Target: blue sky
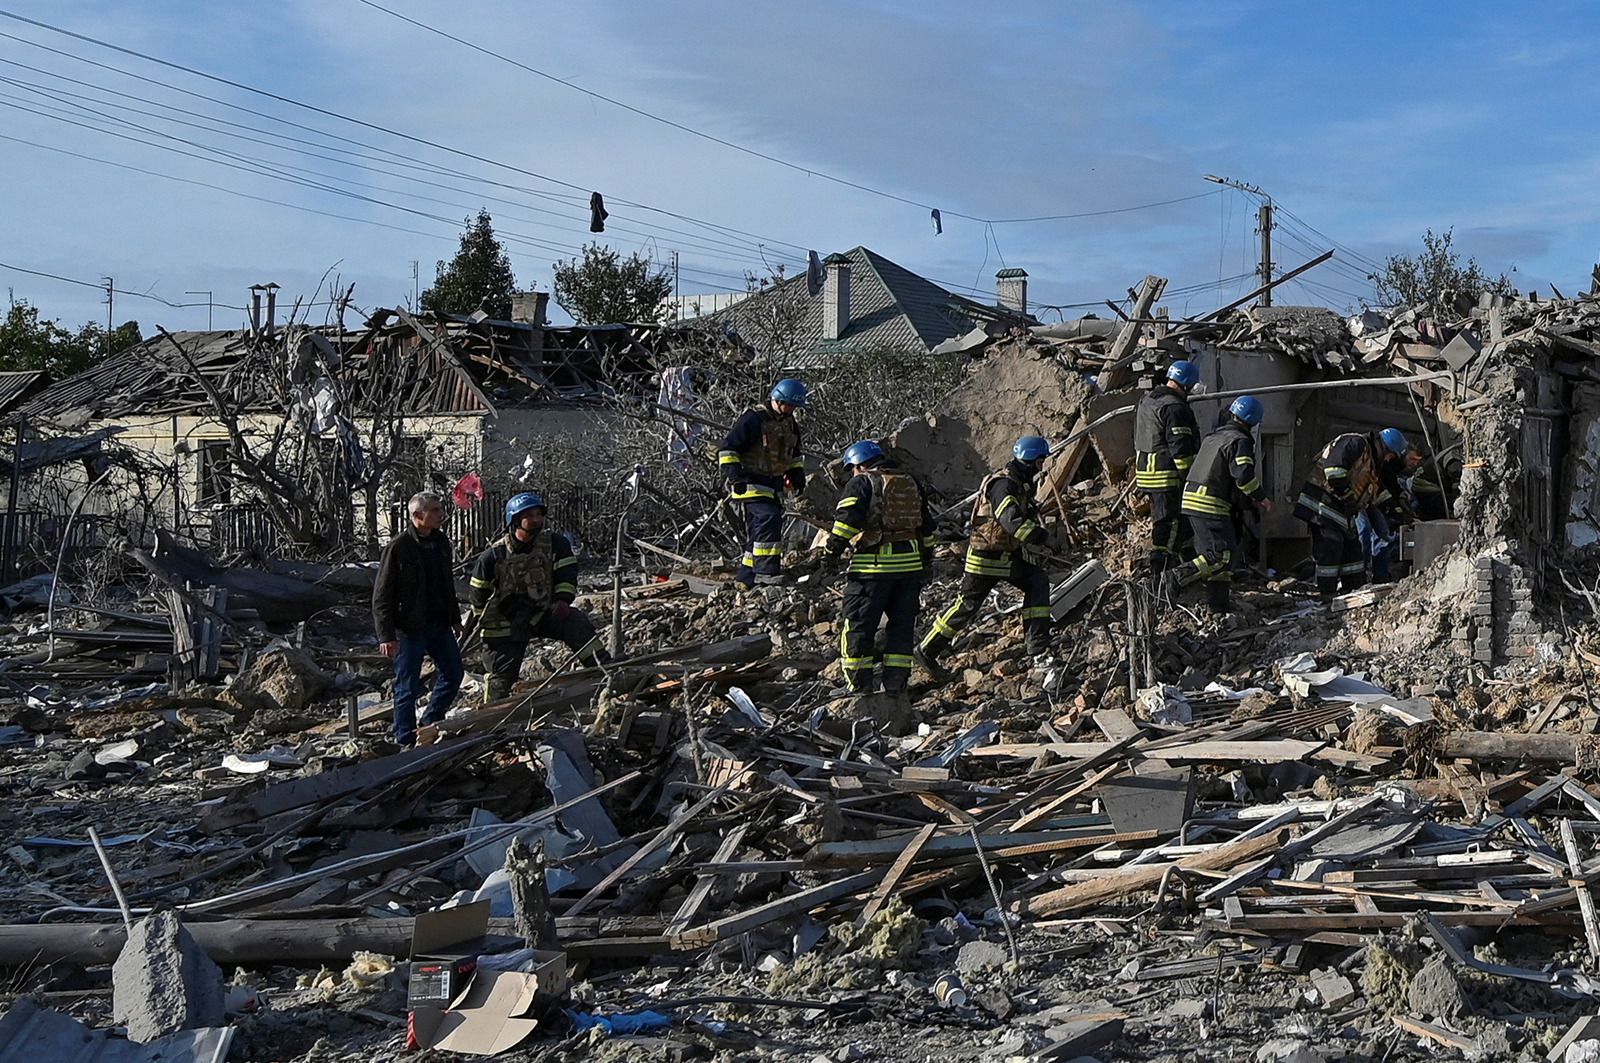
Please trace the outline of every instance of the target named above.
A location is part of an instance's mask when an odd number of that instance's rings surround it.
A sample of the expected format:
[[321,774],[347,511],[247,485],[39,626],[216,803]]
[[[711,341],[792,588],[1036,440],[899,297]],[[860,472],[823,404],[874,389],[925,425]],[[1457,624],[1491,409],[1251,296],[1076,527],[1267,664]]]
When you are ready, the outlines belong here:
[[[1422,230],[1454,228],[1457,247],[1526,290],[1584,290],[1600,249],[1595,69],[1600,13],[1587,4],[1158,2],[767,2],[581,3],[568,0],[379,0],[386,7],[517,59],[569,84],[535,76],[352,0],[289,0],[269,5],[176,0],[0,0],[0,8],[381,127],[359,126],[0,17],[0,262],[181,302],[243,303],[249,284],[271,281],[306,299],[337,276],[361,309],[404,302],[416,259],[426,287],[436,260],[451,256],[463,217],[485,206],[506,238],[519,281],[548,290],[551,264],[587,241],[587,191],[602,191],[614,216],[602,240],[664,260],[679,251],[683,293],[741,289],[743,273],[863,244],[948,286],[990,293],[1002,265],[1028,269],[1034,304],[1099,304],[1153,273],[1168,277],[1172,313],[1199,314],[1248,290],[1255,259],[1254,199],[1201,180],[1209,172],[1261,185],[1283,209],[1274,259],[1287,269],[1336,242],[1345,250],[1276,300],[1344,306],[1363,294],[1367,263],[1417,247]],[[0,283],[69,325],[105,316],[98,291],[0,268]],[[206,327],[207,311],[118,295],[115,317],[173,329]],[[591,90],[798,166],[764,161],[597,100],[569,86]],[[1008,221],[1168,202],[1167,206],[1055,221]],[[492,161],[487,163],[393,136],[402,133]],[[217,308],[217,327],[236,325],[239,311]],[[945,232],[935,236],[927,207],[941,208]]]

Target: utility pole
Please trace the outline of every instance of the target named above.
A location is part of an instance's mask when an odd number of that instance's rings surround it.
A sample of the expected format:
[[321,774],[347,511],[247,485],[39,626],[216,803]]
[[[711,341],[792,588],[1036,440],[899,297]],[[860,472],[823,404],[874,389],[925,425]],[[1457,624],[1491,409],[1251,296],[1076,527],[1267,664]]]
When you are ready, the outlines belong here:
[[213,307],[213,292],[209,290],[205,291],[187,291],[183,294],[207,294],[208,322],[208,332],[213,330],[212,305]]
[[103,278],[105,283],[107,312],[107,326],[104,345],[103,356],[110,356],[111,335],[113,327],[114,297],[114,279],[108,276]]
[[[1205,180],[1235,188],[1260,197],[1261,203],[1258,212],[1258,233],[1260,237],[1260,258],[1257,271],[1262,286],[1272,282],[1271,233],[1274,227],[1273,212],[1274,208],[1271,197],[1257,186],[1223,177],[1207,174]],[[1259,306],[1271,306],[1272,293],[1270,289],[1260,295]]]
[[679,284],[679,252],[675,249],[672,254],[674,281],[673,293],[674,299],[674,321],[682,320],[682,308]]
[[410,264],[411,268],[411,274],[413,281],[413,300],[410,308],[413,313],[417,312],[420,297],[419,294],[419,260],[411,260]]

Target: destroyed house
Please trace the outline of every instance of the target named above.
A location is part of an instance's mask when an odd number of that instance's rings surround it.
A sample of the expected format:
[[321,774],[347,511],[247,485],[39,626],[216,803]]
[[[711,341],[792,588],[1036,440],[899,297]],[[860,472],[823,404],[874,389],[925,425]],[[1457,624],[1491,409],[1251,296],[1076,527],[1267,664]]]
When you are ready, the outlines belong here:
[[781,370],[801,371],[825,366],[850,355],[875,352],[924,355],[978,331],[991,335],[1032,323],[1026,308],[1026,273],[1021,270],[1002,270],[997,281],[997,305],[987,305],[954,293],[862,246],[829,256],[821,264],[821,277],[802,274],[782,281],[701,319],[717,322],[747,346],[781,364]]
[[[480,474],[484,498],[470,513],[452,513],[454,536],[469,546],[497,533],[504,498],[520,489],[513,474],[537,473],[559,457],[564,472],[606,436],[609,415],[595,403],[649,381],[648,326],[552,328],[542,321],[543,298],[525,301],[536,320],[499,321],[376,310],[361,329],[280,327],[159,335],[43,390],[9,415],[29,439],[95,438],[122,463],[84,501],[85,524],[111,522],[137,540],[155,527],[171,528],[217,550],[290,547],[264,507],[273,501],[294,503],[298,474],[263,473],[297,463],[317,470],[307,478],[345,509],[333,526],[338,538],[359,540],[363,525],[385,537],[404,520],[404,501],[420,488],[447,491],[467,472]],[[106,462],[82,461],[63,475],[26,477],[16,504],[22,529],[71,512]],[[601,492],[579,486],[551,496],[552,518],[580,525]]]

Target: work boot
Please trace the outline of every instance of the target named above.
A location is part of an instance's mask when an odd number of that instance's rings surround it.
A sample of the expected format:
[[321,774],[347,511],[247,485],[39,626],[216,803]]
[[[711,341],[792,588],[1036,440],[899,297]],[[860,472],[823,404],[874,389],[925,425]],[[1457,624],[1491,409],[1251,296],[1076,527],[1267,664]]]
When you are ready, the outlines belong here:
[[1152,589],[1158,589],[1163,575],[1171,566],[1173,558],[1169,551],[1152,551],[1148,557],[1150,585]]
[[1206,587],[1207,611],[1214,616],[1225,616],[1231,611],[1230,592],[1230,585],[1228,581],[1215,580],[1207,582]]
[[953,673],[937,661],[937,659],[920,647],[913,651],[913,661],[920,667],[936,682],[943,683],[948,681],[953,677]]

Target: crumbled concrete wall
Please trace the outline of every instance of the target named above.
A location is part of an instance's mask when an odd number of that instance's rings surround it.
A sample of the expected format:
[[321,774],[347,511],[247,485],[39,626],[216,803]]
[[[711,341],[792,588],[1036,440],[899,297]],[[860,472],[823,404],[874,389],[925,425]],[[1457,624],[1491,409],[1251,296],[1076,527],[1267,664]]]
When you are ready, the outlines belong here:
[[974,490],[988,472],[1009,460],[1016,437],[1033,433],[1057,440],[1071,428],[1093,390],[1079,373],[1044,352],[1020,344],[997,345],[974,373],[928,414],[905,424],[887,441],[897,457],[922,479],[949,498]]
[[1524,421],[1524,391],[1514,370],[1497,371],[1485,388],[1490,401],[1469,411],[1462,421],[1465,440],[1465,458],[1457,512],[1462,521],[1463,543],[1478,549],[1495,540],[1518,536],[1517,517],[1520,506],[1519,482],[1523,474],[1521,437]]
[[1583,549],[1600,544],[1600,388],[1581,386],[1574,390],[1573,404],[1576,410],[1571,419],[1570,428],[1571,445],[1567,452],[1565,489],[1567,493],[1565,540],[1573,549]]

